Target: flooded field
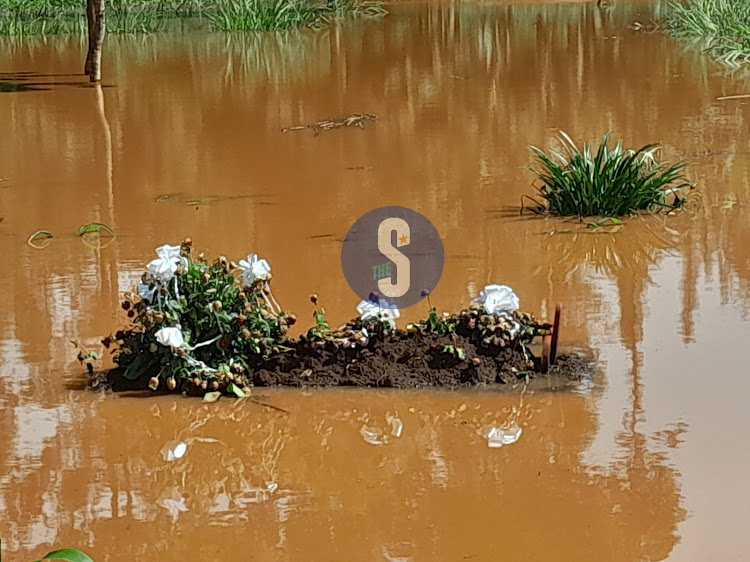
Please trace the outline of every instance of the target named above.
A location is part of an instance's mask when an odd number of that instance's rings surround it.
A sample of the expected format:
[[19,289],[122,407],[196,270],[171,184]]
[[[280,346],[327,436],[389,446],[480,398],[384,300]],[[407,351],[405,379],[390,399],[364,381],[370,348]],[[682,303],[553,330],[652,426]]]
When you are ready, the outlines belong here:
[[[57,547],[80,547],[97,560],[589,560],[747,560],[750,554],[744,534],[750,452],[747,447],[750,248],[750,99],[716,100],[719,96],[750,93],[750,84],[742,74],[730,75],[682,42],[625,28],[652,15],[651,4],[620,4],[605,13],[588,4],[550,5],[412,2],[390,5],[390,16],[376,21],[352,20],[327,30],[258,35],[182,34],[106,38],[103,90],[91,89],[80,75],[85,46],[75,38],[0,40],[0,246],[4,261],[0,285],[0,540],[7,560],[32,560]],[[599,359],[596,381],[572,392],[262,390],[262,400],[284,411],[246,402],[205,404],[196,399],[115,395],[82,390],[73,339],[92,344],[124,323],[118,295],[133,286],[156,246],[191,236],[200,248],[237,259],[256,251],[273,264],[275,296],[307,326],[312,320],[308,294],[317,292],[333,326],[350,319],[358,301],[340,271],[341,240],[357,217],[381,205],[403,205],[424,214],[443,236],[447,264],[431,302],[442,310],[459,310],[488,282],[507,283],[520,295],[522,309],[550,318],[556,301],[564,302],[562,347],[590,347]],[[669,160],[689,159],[698,194],[688,210],[671,217],[630,219],[617,234],[548,234],[572,226],[564,221],[517,215],[520,197],[531,190],[528,144],[547,146],[561,128],[577,139],[596,139],[609,128],[630,147],[660,141]],[[282,133],[280,129],[353,113],[377,114],[364,128]],[[480,434],[488,425],[512,419],[524,429],[518,442],[494,450]],[[119,236],[105,248],[90,248],[74,235],[79,226],[94,221],[110,224]],[[32,250],[25,240],[40,227],[56,234],[44,250]],[[427,304],[404,310],[403,323],[426,316]],[[183,458],[169,461],[175,442],[189,446]],[[399,437],[391,434],[393,416],[404,424]]]

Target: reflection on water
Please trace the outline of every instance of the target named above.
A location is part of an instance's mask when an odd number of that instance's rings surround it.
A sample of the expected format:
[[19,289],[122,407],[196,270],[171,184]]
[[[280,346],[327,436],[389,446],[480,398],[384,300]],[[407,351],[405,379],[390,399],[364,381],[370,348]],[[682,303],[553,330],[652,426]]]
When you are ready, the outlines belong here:
[[[318,32],[253,35],[195,34],[108,38],[103,89],[71,87],[83,56],[79,39],[56,38],[4,41],[0,81],[29,86],[0,94],[0,236],[5,265],[0,286],[0,428],[0,533],[6,553],[28,560],[60,544],[87,547],[97,560],[216,559],[244,551],[259,560],[495,560],[499,551],[525,559],[644,560],[726,558],[744,553],[741,515],[750,496],[736,486],[750,467],[744,441],[748,322],[750,155],[747,102],[715,100],[747,87],[693,50],[659,35],[630,32],[626,24],[649,17],[642,6],[626,4],[604,12],[591,5],[515,6],[469,3],[393,5],[390,16],[376,22],[354,21]],[[269,391],[265,399],[291,412],[287,415],[249,402],[208,404],[176,398],[147,399],[77,391],[74,340],[92,343],[122,323],[117,296],[134,282],[155,247],[191,235],[200,248],[238,258],[256,250],[273,264],[275,291],[286,309],[309,315],[307,295],[317,291],[334,324],[349,318],[357,301],[339,271],[340,240],[357,217],[384,203],[408,206],[427,216],[444,237],[447,267],[431,301],[441,309],[457,309],[488,281],[507,283],[517,289],[523,308],[546,315],[563,301],[565,343],[591,345],[602,363],[597,383],[587,394],[414,393]],[[678,216],[629,220],[617,234],[548,234],[576,225],[513,213],[530,184],[528,144],[547,145],[562,128],[578,139],[596,139],[607,129],[630,146],[661,140],[667,159],[690,158],[700,194],[696,204]],[[379,119],[365,130],[353,129],[283,135],[281,128],[357,112],[376,113]],[[107,222],[119,236],[106,248],[87,247],[73,233],[87,222]],[[517,442],[491,450],[484,431],[512,419],[524,430]],[[56,234],[45,250],[32,250],[24,242],[39,227]],[[723,373],[731,392],[705,390],[706,378]],[[164,458],[164,445],[187,444],[180,458]],[[426,306],[405,310],[406,323],[426,314]],[[404,424],[398,437],[392,433],[394,416]]]

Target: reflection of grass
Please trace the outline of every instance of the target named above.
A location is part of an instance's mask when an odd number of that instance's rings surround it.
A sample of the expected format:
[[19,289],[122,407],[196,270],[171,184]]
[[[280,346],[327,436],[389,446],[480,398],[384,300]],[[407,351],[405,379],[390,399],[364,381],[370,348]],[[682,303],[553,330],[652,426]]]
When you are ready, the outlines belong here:
[[567,155],[551,151],[549,155],[538,148],[532,147],[537,160],[537,169],[532,169],[542,183],[538,193],[547,203],[539,209],[562,216],[622,216],[639,210],[656,209],[673,209],[681,206],[685,199],[679,193],[693,186],[684,179],[682,169],[688,164],[682,163],[671,165],[656,162],[653,156],[658,147],[654,145],[648,145],[636,150],[624,150],[621,140],[612,148],[608,147],[609,133],[605,134],[599,147],[594,151],[590,143],[586,143],[581,151],[565,133],[560,133]]
[[[205,17],[217,30],[262,30],[283,29],[322,22],[343,14],[354,13],[371,16],[385,14],[381,7],[360,4],[357,0],[220,0],[216,1],[200,0],[108,0],[106,24],[108,32],[119,33],[155,32],[162,29],[166,19],[193,17]],[[83,33],[86,27],[85,2],[78,0],[0,0],[0,35],[38,35],[76,33]]]
[[750,62],[750,3],[746,0],[684,0],[684,1],[672,3],[670,11],[665,22],[665,27],[668,32],[676,36],[689,37],[702,37],[708,40],[708,50],[720,60],[732,65],[742,62]]

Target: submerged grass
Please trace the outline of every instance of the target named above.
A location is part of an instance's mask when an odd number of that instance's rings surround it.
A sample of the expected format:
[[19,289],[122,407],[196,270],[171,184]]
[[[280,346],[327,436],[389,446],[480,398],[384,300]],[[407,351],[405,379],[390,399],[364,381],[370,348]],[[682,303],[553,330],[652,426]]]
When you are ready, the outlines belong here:
[[733,66],[750,61],[750,2],[746,0],[681,0],[670,4],[670,10],[664,23],[665,30],[673,36],[703,38],[707,43],[707,50],[719,60]]
[[[357,0],[108,0],[106,24],[108,33],[147,33],[163,30],[165,20],[175,18],[198,17],[207,19],[215,29],[225,31],[244,31],[279,30],[325,22],[334,17],[346,14],[357,14],[371,16],[383,15],[387,12],[378,6],[361,3]],[[0,35],[12,35],[16,36],[84,33],[86,28],[85,0],[0,0]]]
[[537,212],[544,212],[564,216],[622,216],[641,210],[671,210],[679,207],[686,201],[683,192],[692,188],[693,184],[687,181],[682,172],[688,163],[669,164],[656,162],[654,155],[659,147],[655,145],[647,145],[637,150],[625,150],[620,140],[612,149],[608,145],[610,133],[605,134],[600,145],[596,150],[587,142],[581,151],[566,133],[561,132],[561,139],[568,156],[552,150],[549,155],[537,147],[531,146],[537,165],[531,169],[543,185],[537,189],[545,204],[538,203]]

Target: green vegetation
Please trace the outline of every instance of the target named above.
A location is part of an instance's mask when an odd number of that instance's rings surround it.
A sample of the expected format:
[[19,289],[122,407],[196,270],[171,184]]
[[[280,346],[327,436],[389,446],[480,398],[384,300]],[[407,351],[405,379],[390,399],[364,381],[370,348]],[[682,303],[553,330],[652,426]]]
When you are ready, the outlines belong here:
[[537,190],[544,203],[531,198],[537,205],[534,211],[566,216],[622,216],[641,210],[674,210],[686,202],[682,193],[694,186],[684,178],[682,171],[688,164],[682,163],[671,165],[656,162],[654,155],[658,149],[658,145],[648,145],[636,150],[625,150],[620,140],[613,149],[608,147],[609,133],[605,134],[597,151],[587,142],[581,151],[565,132],[561,132],[561,140],[568,156],[550,150],[550,155],[536,147],[531,147],[536,159],[536,167],[531,169],[543,184]]
[[[111,33],[145,33],[161,31],[168,20],[179,18],[203,18],[216,30],[229,31],[254,31],[287,29],[303,25],[312,25],[326,22],[335,17],[347,14],[374,16],[382,15],[387,12],[377,5],[362,4],[354,0],[106,0],[106,30]],[[86,29],[85,0],[0,0],[0,35],[83,34]]]
[[43,558],[37,562],[41,562],[44,560],[56,560],[64,562],[94,562],[88,555],[77,549],[61,549],[49,553]]
[[684,0],[670,4],[671,9],[663,26],[670,34],[680,37],[699,37],[707,40],[707,50],[719,60],[731,65],[750,62],[750,3],[746,0]]
[[194,258],[191,240],[187,239],[179,246],[163,246],[157,249],[158,258],[149,263],[138,289],[138,295],[127,293],[122,306],[133,323],[131,327],[103,340],[105,347],[114,346],[114,360],[125,379],[134,380],[150,376],[150,387],[170,390],[197,391],[218,391],[237,396],[248,383],[247,374],[252,358],[285,351],[280,341],[295,318],[281,310],[270,291],[270,265],[253,254],[237,265],[221,256],[209,264],[201,253]]

